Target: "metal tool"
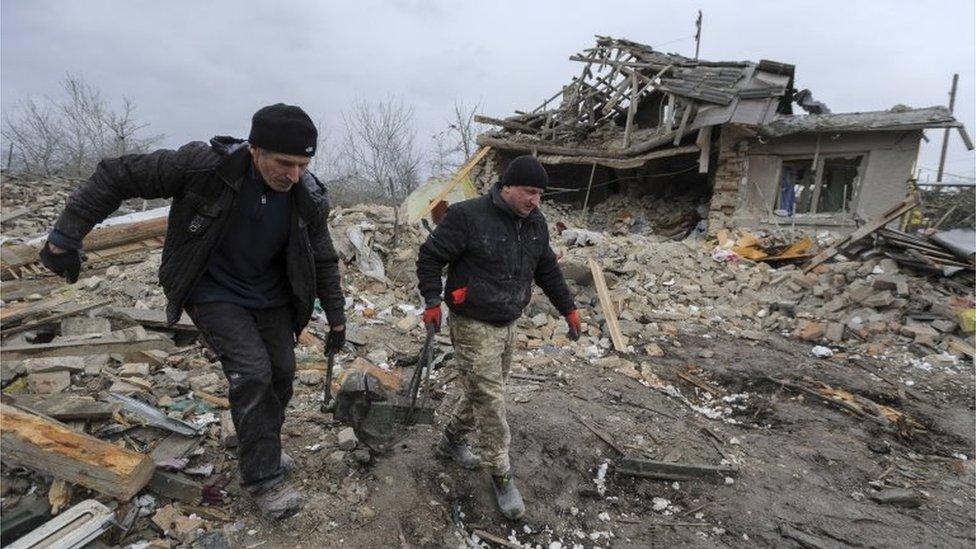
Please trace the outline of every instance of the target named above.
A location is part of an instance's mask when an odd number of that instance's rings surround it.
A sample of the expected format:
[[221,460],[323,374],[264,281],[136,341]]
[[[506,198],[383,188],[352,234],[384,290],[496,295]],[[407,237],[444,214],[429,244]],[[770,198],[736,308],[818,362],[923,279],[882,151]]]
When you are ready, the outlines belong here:
[[[426,328],[427,333],[424,345],[420,355],[420,359],[415,367],[407,392],[410,403],[405,415],[403,424],[408,425],[413,424],[414,419],[417,409],[425,406],[430,393],[430,372],[432,368],[432,361],[434,349],[434,344],[435,326],[427,323]],[[419,406],[416,405],[422,378],[424,386],[423,399]]]
[[321,407],[321,411],[324,413],[330,413],[334,412],[336,405],[336,401],[332,394],[332,383],[336,351],[332,350],[327,355],[327,370],[325,384],[323,392],[323,401]]

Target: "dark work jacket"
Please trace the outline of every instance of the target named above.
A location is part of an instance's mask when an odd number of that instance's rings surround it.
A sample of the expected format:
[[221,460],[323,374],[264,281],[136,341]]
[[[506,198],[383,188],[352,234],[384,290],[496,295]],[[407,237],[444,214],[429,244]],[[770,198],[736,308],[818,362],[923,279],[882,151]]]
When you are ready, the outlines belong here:
[[[210,143],[192,142],[176,150],[160,150],[147,154],[128,155],[101,161],[92,176],[73,191],[64,210],[55,224],[55,231],[73,241],[80,242],[91,229],[118,208],[123,200],[131,198],[173,198],[158,277],[167,298],[167,319],[172,324],[178,321],[188,295],[206,269],[223,236],[242,181],[251,163],[251,157],[244,141],[228,137],[215,137]],[[298,334],[307,324],[312,314],[315,297],[319,297],[330,325],[345,324],[344,298],[341,290],[337,256],[327,226],[329,206],[326,188],[307,171],[292,189],[291,228],[284,256],[294,314],[292,327]]]
[[501,197],[496,186],[485,196],[464,201],[450,206],[445,217],[420,248],[417,266],[419,288],[428,308],[442,303],[441,274],[445,264],[449,269],[443,298],[453,313],[497,325],[508,325],[519,317],[530,300],[533,281],[539,285],[558,311],[564,315],[575,308],[573,300],[549,243],[549,234],[544,216],[536,209],[525,219],[514,213]]

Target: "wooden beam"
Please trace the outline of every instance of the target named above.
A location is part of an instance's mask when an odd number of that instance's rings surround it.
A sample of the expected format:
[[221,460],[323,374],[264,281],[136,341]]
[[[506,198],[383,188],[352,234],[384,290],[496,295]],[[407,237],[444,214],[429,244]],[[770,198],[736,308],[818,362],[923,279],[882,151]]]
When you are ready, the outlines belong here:
[[498,119],[480,115],[474,115],[474,121],[480,123],[503,127],[503,128],[535,134],[539,132],[539,128],[535,128],[526,124],[519,122],[510,120]]
[[539,161],[544,164],[596,164],[617,169],[627,169],[639,167],[651,160],[679,155],[699,152],[698,145],[687,145],[681,147],[661,149],[653,152],[637,156],[625,158],[620,158],[585,156],[553,155],[538,155]]
[[154,473],[155,465],[149,456],[130,451],[76,431],[63,424],[6,404],[0,404],[0,442],[0,454],[6,463],[31,469],[46,475],[65,480],[122,500],[129,500],[148,484]]
[[26,302],[17,304],[9,305],[0,309],[0,325],[7,325],[24,319],[30,317],[46,314],[62,305],[66,304],[70,301],[69,297],[62,295],[35,302]]
[[700,150],[699,163],[699,173],[708,173],[710,160],[711,148],[711,136],[713,126],[707,126],[700,129],[697,137],[696,142]]
[[35,357],[81,356],[101,354],[125,353],[157,349],[162,350],[172,349],[173,345],[171,341],[163,337],[156,336],[130,341],[107,338],[43,344],[28,344],[12,346],[0,347],[0,355],[5,360],[17,360]]
[[620,330],[616,312],[607,287],[604,274],[602,269],[595,259],[591,258],[588,261],[603,312],[614,348],[619,352],[626,352],[627,347],[625,339]]
[[490,146],[483,146],[464,164],[441,191],[429,203],[417,219],[423,218],[457,186],[460,182],[487,154],[491,148]]
[[519,141],[494,137],[484,134],[478,135],[477,144],[503,150],[571,156],[590,156],[608,158],[622,158],[638,155],[665,144],[673,140],[675,132],[669,130],[667,133],[653,137],[645,141],[633,144],[623,149],[613,147],[601,148],[590,148],[552,145],[539,141]]
[[678,146],[685,133],[690,117],[691,112],[694,107],[692,103],[687,101],[683,101],[684,105],[684,109],[679,126],[674,137],[673,146]]
[[120,407],[115,404],[100,402],[91,397],[67,394],[53,395],[11,395],[17,406],[28,409],[39,414],[61,421],[86,420],[106,420],[111,419],[113,415]]
[[636,72],[630,72],[631,88],[631,95],[628,107],[627,115],[623,140],[623,147],[626,148],[629,146],[631,133],[638,100],[638,87],[636,77]]
[[803,272],[808,272],[831,258],[844,248],[866,237],[917,206],[918,202],[916,196],[911,196],[873,219],[866,224],[846,236],[837,243],[815,256],[805,268]]

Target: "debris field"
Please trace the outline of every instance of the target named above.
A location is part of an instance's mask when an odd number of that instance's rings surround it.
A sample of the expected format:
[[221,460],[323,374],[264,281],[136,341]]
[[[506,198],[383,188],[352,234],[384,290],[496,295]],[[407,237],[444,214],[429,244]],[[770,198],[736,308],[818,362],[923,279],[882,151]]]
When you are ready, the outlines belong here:
[[[876,227],[857,238],[783,231],[723,230],[712,236],[693,231],[698,219],[647,197],[637,202],[609,198],[585,216],[560,203],[544,202],[554,248],[580,309],[585,331],[578,343],[567,339],[565,323],[539,292],[518,324],[518,346],[508,391],[513,463],[528,506],[524,520],[505,522],[493,506],[486,474],[469,473],[434,457],[433,447],[458,394],[449,337],[438,334],[429,398],[436,410],[432,424],[401,426],[392,451],[378,451],[320,409],[325,389],[324,314],[299,339],[296,391],[284,427],[284,448],[298,463],[293,473],[309,500],[304,512],[280,524],[263,520],[237,486],[236,440],[219,363],[199,342],[188,318],[167,327],[156,275],[166,223],[151,209],[94,231],[85,245],[89,258],[79,282],[68,286],[44,272],[29,253],[51,218],[42,207],[16,216],[23,238],[4,242],[2,329],[2,479],[3,543],[84,507],[92,519],[74,533],[109,547],[649,547],[663,545],[714,547],[971,547],[974,539],[974,414],[972,265],[925,236]],[[394,241],[394,211],[386,206],[335,208],[329,221],[342,264],[350,327],[346,351],[338,356],[336,388],[352,370],[372,373],[394,392],[409,381],[424,338],[413,266],[426,229],[402,224]],[[4,180],[4,211],[17,211],[32,200],[19,179]]]

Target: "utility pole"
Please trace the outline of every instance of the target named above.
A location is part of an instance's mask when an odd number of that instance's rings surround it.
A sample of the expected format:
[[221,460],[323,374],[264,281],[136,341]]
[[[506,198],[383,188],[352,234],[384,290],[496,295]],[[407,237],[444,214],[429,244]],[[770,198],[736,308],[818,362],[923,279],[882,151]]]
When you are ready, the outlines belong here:
[[[950,128],[945,128],[939,164],[936,180],[941,183],[942,181],[945,162],[946,159]],[[957,87],[959,76],[957,72],[953,77],[950,93],[949,108],[950,115],[953,113]]]
[[697,19],[695,24],[696,28],[695,40],[696,46],[694,59],[698,61],[699,55],[700,44],[702,21],[702,12],[703,11],[699,10]]

